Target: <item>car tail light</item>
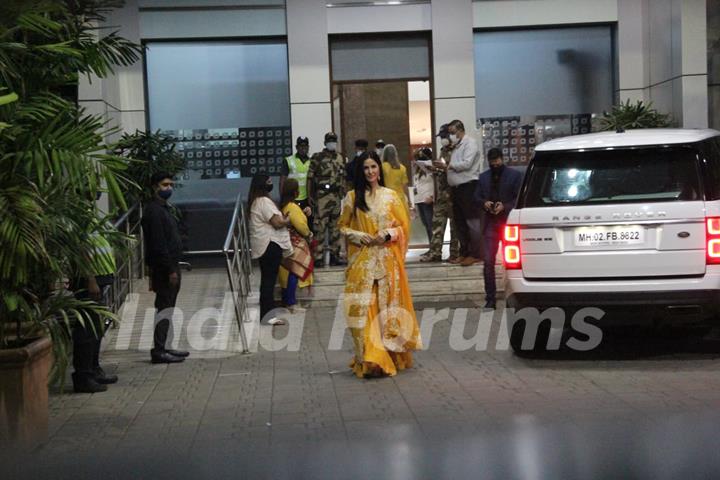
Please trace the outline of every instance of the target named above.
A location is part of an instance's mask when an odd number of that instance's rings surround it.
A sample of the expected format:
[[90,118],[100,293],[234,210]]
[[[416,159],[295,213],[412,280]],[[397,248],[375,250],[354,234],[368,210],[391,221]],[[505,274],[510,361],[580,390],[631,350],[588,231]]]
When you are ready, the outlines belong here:
[[706,217],[706,264],[720,264],[720,217]]
[[[502,248],[504,265],[506,269],[521,269],[520,233],[520,226],[516,225],[506,225],[503,230]],[[717,239],[720,240],[720,234]],[[718,258],[720,264],[720,255]],[[720,253],[720,247],[718,251]]]

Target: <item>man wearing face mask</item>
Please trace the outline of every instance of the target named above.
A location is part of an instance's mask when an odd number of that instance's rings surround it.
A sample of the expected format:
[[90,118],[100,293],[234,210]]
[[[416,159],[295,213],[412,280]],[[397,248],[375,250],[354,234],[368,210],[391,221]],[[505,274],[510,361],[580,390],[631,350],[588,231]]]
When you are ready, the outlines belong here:
[[367,140],[363,139],[359,139],[355,141],[355,154],[354,158],[350,160],[347,164],[345,168],[346,180],[348,184],[348,188],[351,189],[354,181],[354,172],[356,163],[356,159],[364,153],[367,152],[369,144]]
[[447,168],[447,178],[451,191],[453,207],[453,212],[459,236],[461,261],[459,265],[468,266],[482,262],[482,212],[474,202],[474,196],[478,179],[482,166],[482,156],[475,139],[466,134],[463,123],[459,120],[454,120],[448,125],[449,140],[454,146],[449,164]]
[[175,306],[181,283],[179,263],[183,248],[177,219],[172,213],[168,200],[172,194],[174,185],[173,176],[166,172],[158,172],[151,176],[151,186],[154,192],[154,199],[146,205],[143,214],[142,225],[145,243],[145,259],[150,269],[150,289],[156,293],[155,305],[157,312],[154,333],[154,347],[151,351],[151,359],[153,363],[181,363],[190,353],[166,348],[166,344],[173,310]]
[[296,144],[296,154],[285,158],[281,171],[280,181],[279,186],[282,193],[285,180],[288,178],[292,178],[298,181],[299,188],[297,197],[295,201],[307,215],[308,219],[308,224],[312,226],[312,212],[309,208],[308,191],[308,173],[310,165],[309,148],[309,142],[308,137],[297,137]]
[[496,301],[495,261],[503,227],[506,222],[510,211],[515,205],[522,183],[522,174],[516,170],[506,167],[503,161],[502,152],[496,148],[488,150],[488,159],[490,168],[479,176],[475,198],[476,203],[482,206],[485,212],[485,220],[483,228],[484,276],[486,299],[485,308],[494,309]]
[[330,252],[330,265],[340,265],[344,264],[340,256],[341,248],[341,237],[337,225],[340,214],[340,204],[345,192],[345,171],[346,159],[338,152],[337,135],[329,131],[324,138],[325,148],[312,156],[308,173],[308,191],[311,208],[315,212],[314,225],[314,233],[318,243],[315,253],[315,266],[325,265],[323,257],[326,239],[327,239]]

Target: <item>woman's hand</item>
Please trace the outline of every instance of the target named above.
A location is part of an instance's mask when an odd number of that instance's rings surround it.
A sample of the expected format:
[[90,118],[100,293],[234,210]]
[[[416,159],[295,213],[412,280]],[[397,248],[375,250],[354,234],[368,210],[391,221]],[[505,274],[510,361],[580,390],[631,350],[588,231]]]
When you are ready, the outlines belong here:
[[310,217],[312,214],[312,209],[308,206],[303,209],[303,213],[307,216],[305,217]]
[[370,245],[374,240],[373,236],[364,232],[358,231],[352,231],[347,234],[348,240],[352,243],[357,245],[366,246]]

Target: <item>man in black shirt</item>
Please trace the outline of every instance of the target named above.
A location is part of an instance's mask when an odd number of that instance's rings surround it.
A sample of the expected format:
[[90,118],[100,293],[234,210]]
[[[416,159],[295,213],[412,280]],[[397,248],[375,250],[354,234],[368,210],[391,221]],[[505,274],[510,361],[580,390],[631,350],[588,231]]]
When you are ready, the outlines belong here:
[[142,225],[145,242],[145,259],[150,269],[150,289],[156,293],[155,306],[157,311],[154,335],[154,347],[151,351],[151,359],[153,363],[180,363],[190,354],[185,351],[166,349],[166,345],[172,312],[175,306],[181,283],[179,264],[182,252],[182,243],[177,220],[173,215],[167,201],[172,194],[174,185],[173,176],[165,172],[158,172],[151,177],[151,185],[154,192],[154,199],[146,205],[143,214]]
[[485,222],[483,227],[484,277],[486,297],[485,308],[494,309],[496,305],[495,261],[502,232],[510,211],[515,205],[522,183],[522,174],[515,170],[504,165],[501,149],[493,148],[488,151],[487,157],[490,169],[480,174],[475,195],[475,200],[485,211]]

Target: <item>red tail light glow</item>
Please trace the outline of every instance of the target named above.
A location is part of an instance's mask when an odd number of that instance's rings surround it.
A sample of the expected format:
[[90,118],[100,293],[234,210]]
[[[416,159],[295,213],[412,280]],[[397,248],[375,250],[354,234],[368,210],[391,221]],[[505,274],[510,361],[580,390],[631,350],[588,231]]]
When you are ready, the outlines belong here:
[[706,217],[706,264],[720,264],[720,217]]
[[[517,225],[506,225],[503,230],[502,248],[504,265],[506,269],[520,269],[522,266],[521,261],[520,238],[520,227]],[[718,252],[719,256],[718,259],[720,262],[720,247]]]

